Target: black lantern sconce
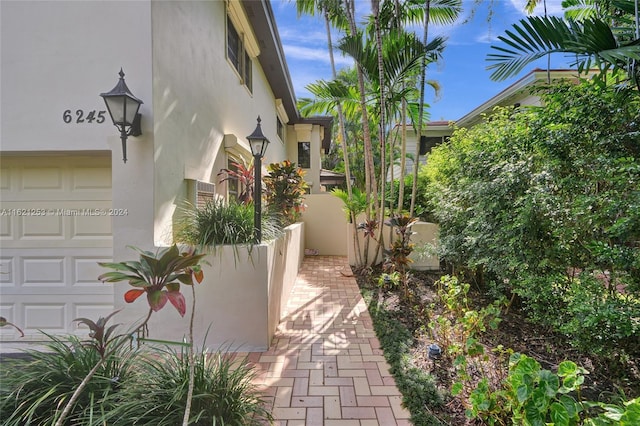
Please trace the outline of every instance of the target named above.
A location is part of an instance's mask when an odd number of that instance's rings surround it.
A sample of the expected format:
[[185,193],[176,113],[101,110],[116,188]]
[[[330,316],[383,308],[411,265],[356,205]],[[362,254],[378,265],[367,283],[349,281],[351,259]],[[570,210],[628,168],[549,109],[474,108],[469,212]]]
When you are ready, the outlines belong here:
[[123,159],[124,163],[127,163],[126,142],[128,136],[139,136],[142,134],[141,127],[141,115],[138,111],[143,101],[134,96],[126,85],[124,78],[124,73],[121,68],[119,73],[120,77],[118,83],[111,91],[99,94],[104,100],[114,125],[119,129],[122,143]]
[[254,160],[254,242],[258,245],[261,241],[262,236],[261,213],[261,199],[262,193],[261,176],[262,158],[263,158],[269,143],[269,141],[264,135],[261,129],[261,120],[259,116],[257,118],[257,125],[252,134],[246,137],[249,142]]

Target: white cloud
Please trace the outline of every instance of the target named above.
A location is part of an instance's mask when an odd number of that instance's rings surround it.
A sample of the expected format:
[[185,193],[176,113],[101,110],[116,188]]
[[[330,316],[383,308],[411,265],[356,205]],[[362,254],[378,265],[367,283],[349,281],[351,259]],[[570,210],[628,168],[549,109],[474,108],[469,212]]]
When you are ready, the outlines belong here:
[[498,41],[498,34],[495,34],[497,33],[491,31],[487,31],[487,32],[480,34],[475,38],[475,42],[478,43],[488,44],[491,43]]
[[[284,42],[289,41],[295,41],[296,43],[308,45],[327,45],[327,39],[326,32],[312,29],[308,31],[302,31],[298,28],[286,26],[281,26],[279,30],[280,39]],[[335,41],[334,35],[332,33],[332,39]]]
[[[288,61],[291,63],[296,60],[313,61],[317,61],[328,64],[330,63],[330,59],[328,51],[326,48],[312,48],[292,45],[290,44],[283,44],[283,48]],[[337,52],[334,55],[334,59],[337,66],[345,65],[349,66],[353,64],[353,60]]]

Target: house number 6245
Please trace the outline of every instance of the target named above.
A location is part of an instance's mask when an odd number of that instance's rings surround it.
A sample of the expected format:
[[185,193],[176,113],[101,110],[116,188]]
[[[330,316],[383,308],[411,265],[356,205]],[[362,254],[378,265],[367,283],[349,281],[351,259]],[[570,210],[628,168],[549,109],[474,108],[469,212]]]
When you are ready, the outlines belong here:
[[66,109],[63,113],[62,117],[64,122],[68,124],[73,122],[78,123],[90,123],[90,124],[94,122],[99,124],[105,122],[105,117],[106,111],[95,111],[97,110],[86,111],[81,109],[77,109],[74,114],[71,109]]

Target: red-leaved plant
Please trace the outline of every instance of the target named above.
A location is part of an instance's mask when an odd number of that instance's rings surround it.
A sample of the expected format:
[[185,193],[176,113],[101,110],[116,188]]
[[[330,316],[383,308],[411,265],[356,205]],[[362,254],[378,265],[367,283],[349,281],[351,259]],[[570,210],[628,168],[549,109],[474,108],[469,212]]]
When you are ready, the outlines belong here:
[[254,164],[247,166],[241,162],[231,162],[233,167],[230,169],[224,168],[217,174],[220,178],[219,182],[221,183],[227,181],[234,181],[237,183],[239,192],[238,195],[238,201],[243,204],[247,205],[252,203],[254,198],[254,181],[255,177],[254,172]]
[[113,270],[99,276],[98,279],[103,282],[115,282],[128,281],[131,286],[136,287],[125,293],[124,298],[127,303],[132,303],[141,295],[146,293],[150,309],[155,312],[163,308],[168,300],[183,317],[186,312],[186,304],[184,296],[180,291],[180,284],[193,285],[195,281],[201,283],[204,275],[198,263],[206,254],[198,254],[192,249],[182,252],[175,245],[161,250],[155,253],[136,249],[140,254],[140,260],[111,263],[104,262],[99,265]]

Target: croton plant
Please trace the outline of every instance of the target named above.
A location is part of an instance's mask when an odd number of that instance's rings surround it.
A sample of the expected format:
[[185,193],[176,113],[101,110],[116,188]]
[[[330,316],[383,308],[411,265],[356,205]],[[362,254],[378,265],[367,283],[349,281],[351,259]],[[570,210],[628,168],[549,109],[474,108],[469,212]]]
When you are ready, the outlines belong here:
[[180,284],[191,285],[195,282],[201,283],[203,279],[203,273],[199,264],[205,254],[197,254],[195,250],[191,249],[181,252],[175,244],[173,246],[159,250],[155,253],[136,249],[140,254],[140,261],[127,261],[114,263],[104,262],[98,265],[113,270],[99,276],[98,279],[103,282],[115,282],[128,281],[133,288],[125,293],[124,298],[127,303],[131,303],[145,293],[151,310],[158,311],[164,307],[168,300],[183,317],[186,312],[186,301],[180,290]]

